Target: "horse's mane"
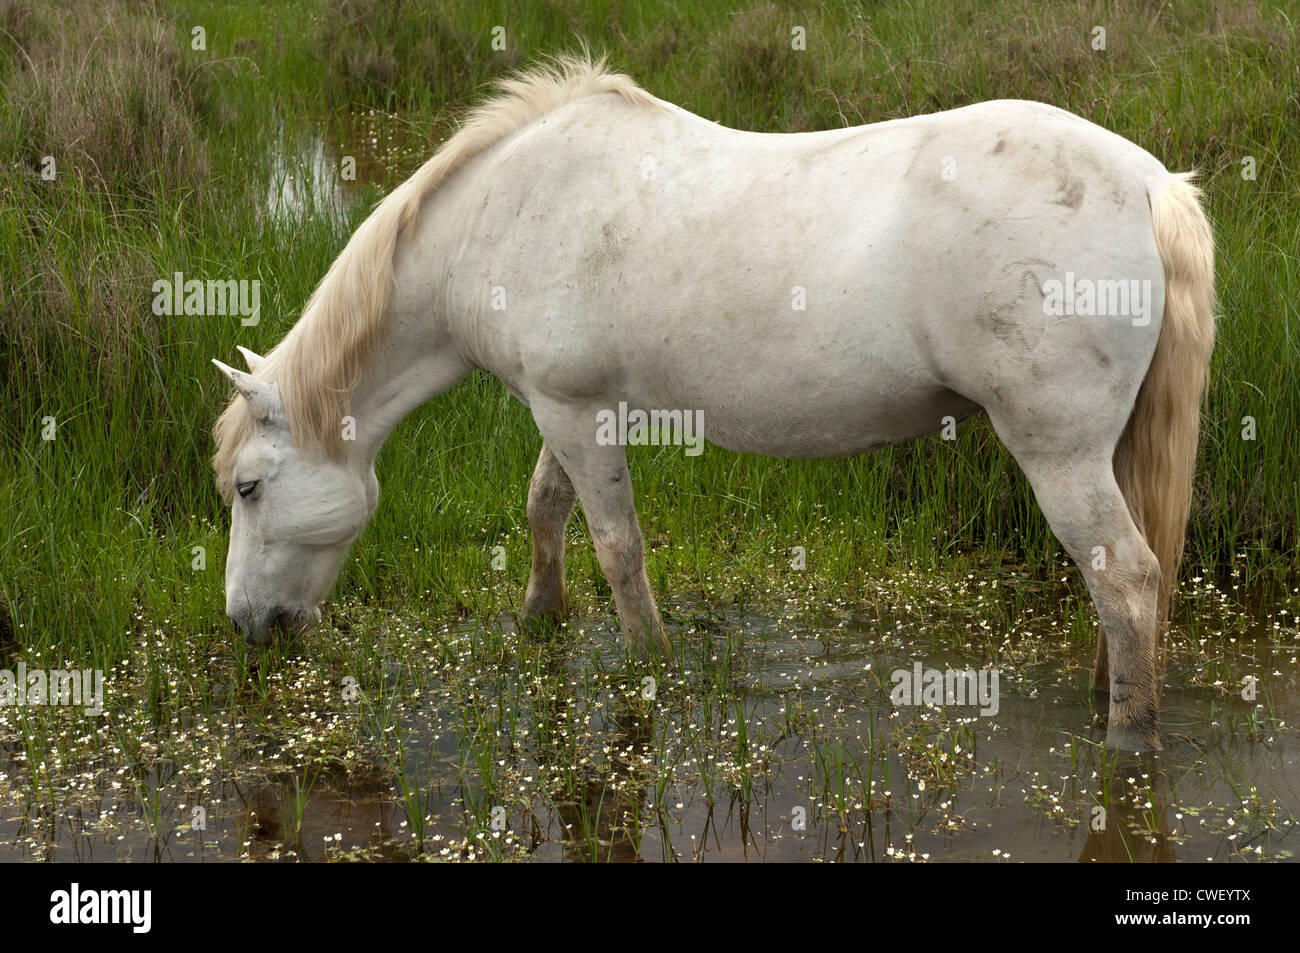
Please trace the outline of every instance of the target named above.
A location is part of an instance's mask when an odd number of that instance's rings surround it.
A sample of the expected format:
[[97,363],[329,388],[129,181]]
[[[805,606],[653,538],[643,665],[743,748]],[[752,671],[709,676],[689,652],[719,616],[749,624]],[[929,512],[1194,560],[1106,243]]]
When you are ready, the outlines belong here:
[[[416,220],[422,201],[463,165],[515,131],[574,100],[599,93],[615,93],[634,104],[650,105],[658,102],[625,75],[607,71],[603,57],[594,62],[588,54],[555,56],[550,62],[497,82],[495,94],[469,114],[459,129],[419,170],[387,196],[352,236],[307,303],[299,320],[253,373],[277,386],[298,451],[320,450],[337,458],[343,455],[341,418],[347,414],[363,362],[380,337],[391,291],[393,258],[397,237]],[[254,425],[250,403],[237,395],[217,420],[213,433],[216,447],[213,462],[218,488],[227,503],[232,499],[235,457]]]

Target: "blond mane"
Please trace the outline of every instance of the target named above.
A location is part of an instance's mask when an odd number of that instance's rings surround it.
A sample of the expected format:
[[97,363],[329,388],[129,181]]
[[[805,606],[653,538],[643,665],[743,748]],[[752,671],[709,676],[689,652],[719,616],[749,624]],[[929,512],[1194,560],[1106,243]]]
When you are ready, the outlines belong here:
[[[276,384],[299,452],[321,451],[339,458],[343,453],[341,418],[347,414],[363,363],[381,335],[391,290],[393,257],[398,236],[416,220],[422,201],[468,161],[514,132],[574,100],[601,93],[616,93],[631,103],[650,106],[659,102],[625,75],[606,71],[604,57],[593,61],[588,54],[554,57],[550,62],[497,82],[495,94],[469,114],[459,129],[419,170],[385,198],[352,236],[307,303],[299,320],[253,373]],[[212,460],[218,487],[226,503],[233,497],[234,460],[254,425],[248,401],[236,396],[217,420],[214,430],[216,451]]]

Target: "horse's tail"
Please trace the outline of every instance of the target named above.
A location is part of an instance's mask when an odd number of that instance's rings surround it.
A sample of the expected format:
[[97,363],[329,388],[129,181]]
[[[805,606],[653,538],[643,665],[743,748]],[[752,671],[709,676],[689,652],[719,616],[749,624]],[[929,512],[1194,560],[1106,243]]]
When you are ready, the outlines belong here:
[[1191,183],[1192,173],[1176,174],[1149,192],[1154,234],[1165,277],[1163,318],[1156,349],[1113,460],[1114,472],[1134,520],[1160,564],[1161,578],[1157,607],[1161,633],[1170,617],[1170,600],[1177,581],[1191,503],[1202,401],[1207,387],[1209,364],[1215,336],[1213,271],[1214,247],[1211,227],[1199,204],[1200,191]]

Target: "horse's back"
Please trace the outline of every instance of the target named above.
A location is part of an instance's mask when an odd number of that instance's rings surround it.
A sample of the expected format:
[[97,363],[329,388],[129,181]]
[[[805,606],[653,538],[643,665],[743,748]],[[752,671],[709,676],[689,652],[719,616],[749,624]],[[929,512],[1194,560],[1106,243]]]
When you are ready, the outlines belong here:
[[1145,198],[1164,168],[1138,147],[1069,113],[1036,103],[999,101],[926,116],[826,132],[785,135],[746,133],[718,126],[678,108],[645,109],[610,95],[573,102],[501,143],[457,176],[422,227],[421,240],[455,260],[448,297],[466,351],[523,397],[705,410],[710,439],[735,448],[795,457],[847,453],[933,431],[944,417],[994,403],[1007,384],[1059,375],[1055,365],[1104,360],[1112,375],[1128,377],[1150,357],[1150,332],[1121,334],[1118,325],[1064,323],[1043,311],[1043,284],[1063,275],[1161,277]]

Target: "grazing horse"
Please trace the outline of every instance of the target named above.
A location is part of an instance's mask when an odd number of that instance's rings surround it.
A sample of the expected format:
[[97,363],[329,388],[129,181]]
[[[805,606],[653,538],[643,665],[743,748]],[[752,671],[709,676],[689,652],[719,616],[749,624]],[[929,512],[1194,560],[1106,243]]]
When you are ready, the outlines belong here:
[[1164,631],[1182,552],[1213,333],[1213,237],[1189,176],[1171,173],[1142,148],[1066,111],[1030,101],[992,101],[929,115],[816,133],[758,134],[725,128],[659,99],[587,58],[565,58],[505,81],[426,164],[382,201],[351,238],[284,339],[264,359],[245,350],[249,373],[215,362],[238,392],[215,426],[217,483],[233,510],[226,574],[227,614],[254,643],[314,624],[347,551],[377,506],[376,452],[402,417],[478,368],[492,373],[530,410],[544,441],[527,499],[533,555],[523,621],[564,614],[564,529],[579,499],[629,647],[671,653],[647,576],[622,434],[611,440],[606,422],[614,409],[697,414],[711,444],[783,458],[842,457],[921,436],[982,409],[1024,472],[1054,533],[1080,568],[1101,619],[1093,687],[1109,697],[1108,745],[1129,750],[1156,750]]

